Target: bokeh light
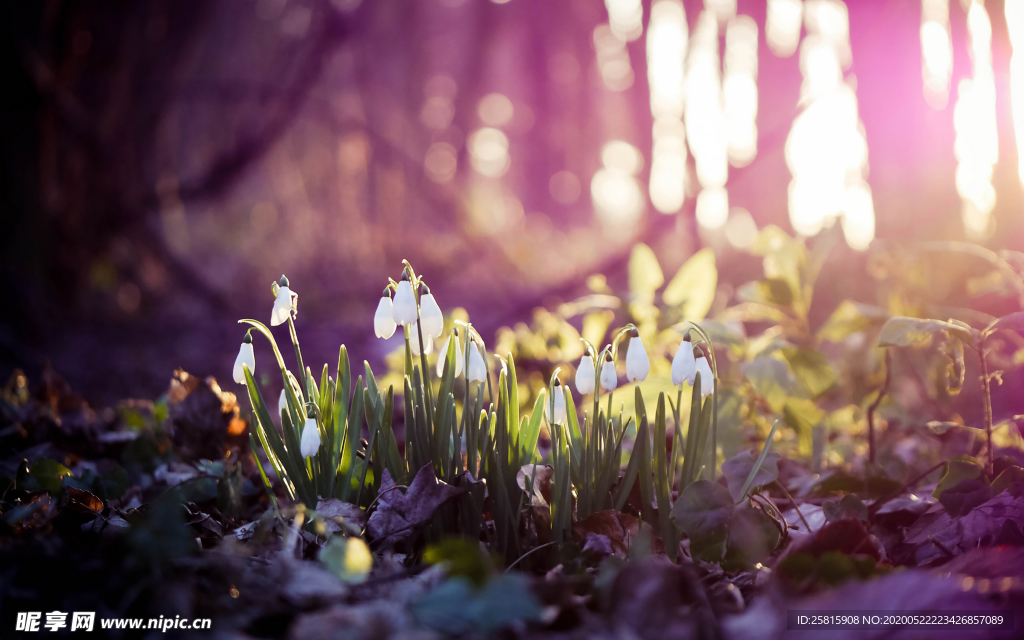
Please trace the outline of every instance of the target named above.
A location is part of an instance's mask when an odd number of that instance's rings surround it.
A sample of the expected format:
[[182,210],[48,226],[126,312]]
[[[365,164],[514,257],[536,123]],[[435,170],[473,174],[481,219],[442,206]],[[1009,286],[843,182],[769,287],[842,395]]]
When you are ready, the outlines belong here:
[[500,130],[486,126],[469,135],[468,144],[472,166],[476,171],[485,176],[494,178],[502,176],[509,168],[510,159],[508,151],[509,143],[507,136]]
[[991,46],[992,30],[990,19],[984,5],[979,2],[971,2],[967,14],[969,49],[972,65],[972,77],[959,81],[957,102],[954,111],[954,124],[956,132],[955,153],[958,163],[956,174],[956,186],[962,200],[962,218],[965,231],[969,238],[980,240],[989,237],[995,229],[991,215],[996,203],[996,194],[992,183],[993,167],[998,159],[998,136],[996,114],[996,95]]
[[649,191],[651,202],[656,210],[668,214],[678,212],[684,203],[687,153],[683,120],[685,97],[685,74],[684,61],[687,53],[688,31],[684,7],[679,0],[660,0],[652,4],[646,43],[651,112],[654,119],[652,135],[652,152]]
[[789,57],[795,53],[799,45],[801,29],[803,21],[803,5],[801,0],[768,0],[765,32],[767,45],[776,56],[783,57]]
[[621,40],[626,42],[638,39],[642,33],[643,10],[641,0],[605,0],[605,4],[609,17],[609,23],[612,33]]
[[510,99],[504,95],[499,93],[491,93],[481,99],[478,108],[478,114],[482,122],[491,127],[501,127],[509,123],[512,119],[514,115],[514,110],[513,105]]
[[1018,172],[1020,179],[1024,184],[1024,158],[1021,151],[1024,147],[1024,0],[1005,0],[1005,14],[1012,51],[1010,63],[1010,76],[1011,104],[1016,145],[1018,152]]
[[633,85],[634,75],[626,47],[626,41],[614,33],[608,24],[597,26],[593,33],[593,40],[596,53],[596,61],[599,73],[605,87],[612,91],[624,91]]
[[943,109],[947,106],[953,63],[953,55],[949,21],[949,0],[922,0],[922,20],[920,33],[922,57],[922,70],[924,85],[924,95],[929,105],[936,109]]
[[644,206],[644,198],[640,185],[635,176],[642,166],[643,158],[638,149],[625,141],[615,140],[605,144],[601,153],[603,168],[596,172],[591,181],[591,196],[599,219],[609,227],[615,229],[634,224],[639,218]]
[[840,0],[809,0],[805,4],[805,19],[807,34],[800,46],[800,67],[803,74],[801,101],[807,106],[795,119],[786,144],[786,160],[793,177],[788,192],[790,221],[795,231],[811,237],[840,216],[847,243],[854,249],[863,250],[869,246],[875,235],[874,207],[870,188],[865,181],[867,166],[867,144],[858,112],[857,98],[853,87],[843,79],[843,68],[851,64],[847,8]]

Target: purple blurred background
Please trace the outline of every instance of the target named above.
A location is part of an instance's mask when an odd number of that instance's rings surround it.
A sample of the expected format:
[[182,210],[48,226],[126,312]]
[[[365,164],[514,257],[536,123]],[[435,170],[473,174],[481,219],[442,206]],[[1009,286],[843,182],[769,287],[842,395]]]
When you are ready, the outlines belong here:
[[[645,197],[637,220],[611,229],[595,213],[590,181],[602,166],[602,147],[611,140],[627,141],[646,159],[636,178],[646,194],[652,155],[652,110],[644,41],[652,3],[643,1],[642,36],[624,42],[632,81],[609,90],[595,48],[595,29],[610,23],[605,4],[595,0],[295,0],[7,2],[2,5],[4,29],[0,110],[4,166],[0,376],[20,366],[34,376],[48,363],[96,404],[163,393],[174,367],[227,382],[241,336],[237,318],[270,319],[272,281],[286,272],[299,296],[298,326],[307,363],[333,362],[343,341],[357,360],[381,361],[386,346],[372,337],[372,313],[388,276],[398,278],[405,257],[426,277],[443,308],[464,307],[486,339],[501,326],[528,319],[532,309],[583,292],[586,275],[605,272],[613,284],[623,284],[630,249],[637,240],[652,246],[668,274],[701,246],[715,246],[723,287],[758,277],[761,263],[737,248],[718,230],[702,228],[695,220],[694,158],[688,158],[686,199],[678,213],[662,214]],[[856,92],[868,153],[866,179],[873,197],[877,242],[964,237],[956,175],[954,114],[958,81],[972,74],[966,13],[958,1],[948,8],[953,60],[948,104],[930,107],[922,90],[921,3],[914,0],[847,2],[851,63],[842,76]],[[750,164],[728,169],[729,207],[747,210],[759,227],[775,223],[790,231],[786,140],[802,107],[799,54],[777,57],[765,43],[767,0],[739,0],[735,11],[757,23],[757,155]],[[1021,249],[1022,200],[1010,98],[1010,40],[1003,3],[989,1],[999,155],[990,179],[997,194],[991,247]],[[843,246],[832,258],[814,311],[819,318],[845,297],[869,300],[874,292],[865,273],[865,254]],[[473,156],[473,134],[483,129],[498,130],[508,143],[498,171],[484,165],[489,146]],[[705,3],[682,1],[689,28],[694,29]]]

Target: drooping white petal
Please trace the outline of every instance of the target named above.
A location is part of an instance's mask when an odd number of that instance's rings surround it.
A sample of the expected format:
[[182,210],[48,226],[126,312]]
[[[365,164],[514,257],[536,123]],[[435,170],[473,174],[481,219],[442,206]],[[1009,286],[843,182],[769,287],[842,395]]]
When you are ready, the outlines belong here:
[[[455,342],[454,352],[455,354],[455,372],[454,377],[458,377],[462,374],[464,357],[461,350],[460,341],[457,335],[454,336]],[[448,349],[452,339],[450,334],[439,354],[436,369],[439,378],[443,375]],[[425,336],[424,339],[428,341],[431,339]]]
[[475,344],[471,344],[469,348],[470,350],[467,375],[468,382],[485,382],[487,378],[487,371],[485,362],[480,352],[480,350]]
[[278,416],[287,411],[288,407],[286,390],[283,388],[280,393],[278,407]]
[[713,392],[714,384],[714,375],[706,358],[702,357],[696,359],[695,367],[696,371],[700,373],[701,383],[701,393],[703,397],[709,395]]
[[320,435],[315,418],[307,418],[301,435],[300,446],[300,452],[303,457],[312,456],[316,455],[321,443]]
[[565,396],[563,391],[561,385],[556,385],[553,390],[554,406],[554,411],[553,416],[549,416],[551,424],[565,424],[567,418]]
[[415,295],[408,280],[403,280],[399,282],[393,301],[393,318],[397,325],[405,326],[414,323],[417,319],[416,302]]
[[692,385],[696,370],[692,344],[688,341],[684,341],[680,345],[673,359],[671,369],[671,376],[673,385],[680,385],[685,381]]
[[626,374],[629,381],[633,382],[640,381],[644,381],[648,375],[650,368],[649,359],[641,339],[638,337],[631,337],[626,356]]
[[286,322],[291,315],[292,305],[292,293],[288,286],[281,286],[279,290],[273,306],[271,322],[271,326],[278,326]]
[[577,368],[575,379],[576,387],[580,394],[585,395],[593,392],[595,387],[595,382],[596,372],[593,357],[589,354],[585,354],[581,359],[580,363]]
[[374,330],[377,338],[388,339],[395,333],[397,326],[393,317],[393,304],[390,296],[384,295],[380,300],[374,316]]
[[[421,352],[419,338],[419,333],[417,323],[413,322],[410,326],[410,346],[413,356],[420,356]],[[422,352],[426,355],[432,354],[433,346],[433,340],[425,331],[423,336],[425,347]]]
[[420,303],[420,308],[421,320],[425,335],[429,334],[434,339],[439,339],[444,330],[444,317],[431,292],[421,296]]
[[247,365],[251,374],[254,374],[255,362],[253,347],[251,343],[242,342],[241,346],[233,367],[233,377],[235,382],[241,384],[245,384],[246,380],[242,366],[243,364]]
[[604,391],[613,391],[617,386],[617,374],[615,368],[614,362],[610,361],[605,361],[602,366],[600,378],[601,386]]

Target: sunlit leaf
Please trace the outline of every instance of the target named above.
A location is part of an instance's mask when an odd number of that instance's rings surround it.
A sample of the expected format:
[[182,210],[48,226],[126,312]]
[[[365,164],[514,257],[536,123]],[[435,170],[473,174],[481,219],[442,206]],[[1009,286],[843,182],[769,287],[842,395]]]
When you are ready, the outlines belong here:
[[447,575],[451,577],[462,577],[467,579],[477,588],[484,586],[488,578],[495,571],[490,559],[478,543],[462,538],[445,538],[439,542],[428,546],[424,552],[423,557],[424,562],[429,565],[443,565]]
[[333,536],[326,546],[322,548],[319,554],[319,559],[336,577],[345,582],[357,584],[365,581],[373,565],[373,556],[366,544],[361,538],[355,537],[346,538],[339,536]]
[[860,303],[845,299],[833,312],[825,323],[817,330],[817,336],[820,340],[839,342],[854,334],[880,325],[890,316],[884,309],[874,306]]
[[903,317],[895,317],[889,319],[882,328],[879,334],[878,341],[879,346],[896,346],[901,347],[930,345],[933,334],[945,331],[957,336],[962,340],[968,343],[972,343],[972,338],[969,332],[957,324],[940,320]]
[[834,386],[838,379],[838,375],[825,354],[811,349],[786,348],[780,351],[788,362],[793,373],[808,390],[813,398],[817,398]]
[[737,298],[742,301],[759,303],[782,307],[789,307],[793,301],[793,292],[789,283],[785,280],[777,278],[768,278],[744,284],[737,292]]
[[1024,468],[1014,465],[1006,468],[996,477],[992,484],[993,495],[997,495],[1004,491],[1008,491],[1015,496],[1020,497],[1022,488],[1024,488]]
[[770,357],[760,357],[742,365],[742,371],[755,388],[766,400],[774,412],[781,412],[788,398],[795,395],[802,395],[798,388],[798,382],[786,362]]
[[[60,492],[62,484],[62,479],[66,476],[71,476],[72,472],[67,467],[60,463],[47,458],[37,458],[33,463],[30,470],[30,483],[29,488],[40,488],[45,490],[54,495]],[[34,481],[35,486],[33,487],[31,481]]]
[[710,247],[697,252],[684,263],[665,289],[661,297],[665,304],[671,306],[682,305],[682,317],[687,320],[701,321],[709,311],[713,302],[717,285],[717,271],[714,253]]
[[964,456],[952,459],[947,466],[944,475],[935,488],[932,494],[934,498],[940,498],[943,492],[956,486],[965,480],[980,478],[983,473],[982,467],[971,459]]
[[653,299],[654,292],[664,284],[664,276],[653,250],[648,246],[639,242],[633,249],[630,258],[628,267],[630,292],[633,299]]
[[590,312],[584,317],[582,327],[582,337],[595,345],[599,345],[603,343],[609,327],[614,317],[614,312],[609,310]]
[[798,450],[801,455],[807,456],[811,455],[813,443],[813,429],[824,420],[826,413],[811,400],[798,398],[789,398],[785,401],[782,413],[786,422],[798,435]]

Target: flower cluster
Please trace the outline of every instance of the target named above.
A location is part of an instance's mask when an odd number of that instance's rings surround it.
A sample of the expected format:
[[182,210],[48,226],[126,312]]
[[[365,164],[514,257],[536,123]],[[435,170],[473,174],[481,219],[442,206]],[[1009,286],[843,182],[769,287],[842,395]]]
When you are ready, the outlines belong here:
[[[413,356],[432,354],[434,341],[438,340],[444,332],[444,315],[425,282],[411,274],[411,269],[406,268],[398,282],[392,282],[384,289],[374,316],[374,330],[377,337],[383,339],[391,338],[399,326],[409,326],[407,342]],[[443,375],[449,344],[454,340],[454,353],[461,355],[455,359],[455,377],[462,376],[465,362],[467,382],[484,382],[487,378],[487,370],[482,344],[467,330],[468,337],[465,351],[462,350],[458,332],[453,331],[439,352],[436,367],[438,377]],[[418,300],[415,292],[419,288]]]
[[680,345],[672,361],[671,372],[672,383],[679,386],[684,382],[692,386],[696,380],[696,374],[700,372],[701,384],[701,393],[703,397],[712,393],[714,386],[714,375],[701,347],[691,345],[690,336],[686,335]]
[[[400,280],[390,282],[383,292],[375,312],[373,322],[375,335],[383,340],[391,338],[399,326],[404,327],[407,346],[412,356],[421,357],[432,353],[435,342],[444,334],[445,318],[429,288],[407,263]],[[642,382],[649,376],[650,360],[637,328],[631,324],[616,332],[612,342],[599,353],[589,344],[576,369],[575,386],[583,396],[599,390],[611,394],[618,385],[615,357],[619,342],[626,338],[625,375],[629,382]],[[486,354],[480,337],[467,323],[461,323],[464,327],[465,351],[457,329],[452,330],[437,357],[436,372],[438,377],[443,376],[449,347],[454,339],[454,377],[460,377],[465,372],[467,382],[486,382],[488,377]],[[705,397],[714,391],[714,374],[701,345],[693,346],[687,333],[678,349],[671,364],[671,377],[673,385],[694,384],[700,372],[700,393]],[[274,297],[270,326],[278,326],[287,322],[291,327],[297,314],[297,294],[290,289],[288,278],[283,276],[271,286]],[[321,443],[316,408],[304,400],[302,387],[292,381],[292,389],[306,418],[301,434],[300,449],[303,457],[316,455]],[[245,369],[254,374],[255,362],[251,335],[247,331],[234,364],[233,377],[237,383],[246,384]],[[565,394],[556,373],[552,381],[553,398],[550,419],[552,423],[564,423],[566,416]],[[288,412],[288,394],[282,389],[277,410],[282,414]],[[600,371],[595,365],[601,361]]]

